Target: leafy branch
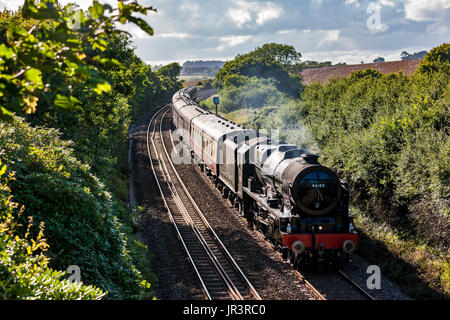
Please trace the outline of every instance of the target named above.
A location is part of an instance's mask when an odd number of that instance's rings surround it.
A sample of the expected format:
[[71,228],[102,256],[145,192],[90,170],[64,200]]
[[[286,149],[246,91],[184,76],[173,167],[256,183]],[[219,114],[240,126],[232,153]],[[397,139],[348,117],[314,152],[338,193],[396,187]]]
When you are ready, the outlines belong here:
[[[82,102],[72,95],[74,88],[78,87],[90,89],[99,94],[110,91],[112,86],[101,76],[96,65],[122,67],[121,63],[115,59],[107,57],[103,55],[108,45],[108,37],[125,32],[117,29],[116,24],[134,23],[148,34],[153,35],[153,29],[141,18],[134,14],[146,15],[148,11],[157,11],[152,7],[145,7],[140,5],[135,1],[124,0],[118,1],[118,7],[114,8],[107,4],[102,4],[94,0],[86,13],[71,3],[63,7],[54,0],[25,0],[21,12],[23,18],[29,22],[26,27],[14,21],[9,26],[6,32],[5,42],[0,44],[0,119],[6,120],[11,118],[13,112],[21,109],[26,113],[35,113],[41,95],[47,95],[55,106],[70,110],[81,109]],[[63,81],[48,81],[46,75],[59,76]]]

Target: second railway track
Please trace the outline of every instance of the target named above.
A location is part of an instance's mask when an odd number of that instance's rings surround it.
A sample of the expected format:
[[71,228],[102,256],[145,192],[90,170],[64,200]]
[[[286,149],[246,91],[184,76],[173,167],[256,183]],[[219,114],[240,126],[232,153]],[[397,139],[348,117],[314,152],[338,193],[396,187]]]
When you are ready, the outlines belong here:
[[201,211],[193,200],[178,174],[172,162],[164,142],[162,133],[165,115],[169,109],[165,107],[158,111],[150,121],[147,131],[147,149],[150,161],[157,184],[174,227],[208,299],[259,300],[261,297],[236,263],[204,217]]

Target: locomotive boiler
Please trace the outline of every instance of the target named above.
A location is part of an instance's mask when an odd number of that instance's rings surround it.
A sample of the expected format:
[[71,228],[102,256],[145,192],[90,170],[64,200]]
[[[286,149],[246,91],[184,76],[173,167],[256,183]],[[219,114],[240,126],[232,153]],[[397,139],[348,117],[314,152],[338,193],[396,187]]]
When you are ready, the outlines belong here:
[[347,184],[332,170],[320,164],[317,156],[298,148],[294,145],[281,142],[259,132],[245,128],[199,107],[195,101],[197,90],[194,86],[180,90],[173,97],[173,122],[180,135],[180,139],[204,171],[211,176],[215,185],[221,192],[223,196],[229,199],[239,213],[244,216],[252,227],[256,229],[278,250],[282,253],[283,258],[290,261],[294,267],[311,266],[319,268],[336,265],[355,250],[358,240],[358,236],[353,227],[352,218],[348,213],[349,192]]

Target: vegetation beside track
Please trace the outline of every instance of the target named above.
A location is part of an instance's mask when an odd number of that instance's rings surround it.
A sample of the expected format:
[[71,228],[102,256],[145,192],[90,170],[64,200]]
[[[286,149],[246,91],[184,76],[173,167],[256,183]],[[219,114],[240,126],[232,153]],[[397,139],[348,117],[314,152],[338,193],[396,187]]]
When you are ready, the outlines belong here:
[[[0,296],[9,299],[95,299],[104,298],[143,299],[155,297],[150,285],[156,280],[150,272],[146,246],[136,240],[136,209],[128,206],[128,165],[127,160],[128,128],[132,119],[137,119],[152,105],[168,100],[181,86],[177,79],[180,66],[172,64],[155,73],[136,56],[128,35],[116,29],[116,23],[134,22],[150,35],[154,32],[146,23],[131,14],[153,10],[128,1],[119,1],[120,10],[93,1],[88,14],[58,5],[52,0],[39,2],[27,1],[19,12],[4,11],[0,13],[0,100],[1,104],[0,141],[0,158],[4,165],[1,171],[3,176],[0,203],[0,236],[3,240],[0,249]],[[70,265],[79,266],[82,284],[70,283],[65,272]],[[82,17],[79,28],[72,28],[70,17],[75,13]],[[37,53],[34,48],[40,46],[44,49]],[[35,226],[27,227],[31,218]]]

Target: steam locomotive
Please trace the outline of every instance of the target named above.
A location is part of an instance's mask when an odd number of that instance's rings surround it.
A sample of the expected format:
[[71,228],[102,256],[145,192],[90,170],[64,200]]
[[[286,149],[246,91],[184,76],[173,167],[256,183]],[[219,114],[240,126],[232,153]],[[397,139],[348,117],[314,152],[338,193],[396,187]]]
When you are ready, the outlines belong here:
[[238,212],[246,218],[250,226],[255,228],[296,268],[307,266],[319,269],[338,265],[355,250],[358,240],[358,236],[353,226],[352,217],[348,215],[349,192],[347,183],[339,178],[335,172],[319,163],[317,155],[310,154],[298,148],[294,145],[281,142],[259,132],[245,128],[199,107],[195,100],[197,87],[188,87],[177,92],[172,98],[173,106],[172,110],[173,124],[177,129],[178,137],[188,149],[191,156],[212,179],[215,185],[221,192],[224,198],[228,198]]

